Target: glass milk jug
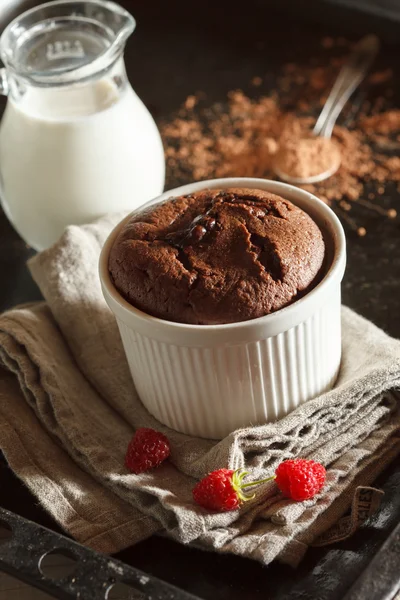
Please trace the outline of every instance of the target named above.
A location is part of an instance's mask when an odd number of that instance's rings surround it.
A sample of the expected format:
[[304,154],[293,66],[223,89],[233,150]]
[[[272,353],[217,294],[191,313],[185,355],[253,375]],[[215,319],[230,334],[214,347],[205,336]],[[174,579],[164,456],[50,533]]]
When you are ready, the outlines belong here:
[[5,68],[1,70],[1,92],[9,97],[0,129],[0,179],[2,204],[8,218],[25,241],[36,250],[42,250],[57,240],[67,225],[88,223],[109,212],[129,211],[163,192],[165,165],[161,138],[151,115],[131,87],[126,74],[123,55],[126,41],[135,28],[135,21],[129,13],[113,2],[97,0],[78,1],[58,0],[37,7],[24,13],[7,27],[0,40],[0,52]]

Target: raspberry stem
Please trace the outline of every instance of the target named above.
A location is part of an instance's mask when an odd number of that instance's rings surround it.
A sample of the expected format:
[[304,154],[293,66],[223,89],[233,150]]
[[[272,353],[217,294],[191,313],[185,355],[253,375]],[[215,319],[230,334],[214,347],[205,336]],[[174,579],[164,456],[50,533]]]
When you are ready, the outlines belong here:
[[241,485],[242,490],[243,489],[252,486],[268,482],[273,480],[276,479],[276,475],[269,477],[264,479],[251,482]]
[[241,491],[245,488],[267,482],[275,479],[275,475],[271,477],[253,482],[242,484],[242,481],[245,476],[248,475],[248,472],[241,469],[237,469],[233,474],[232,479],[232,486],[241,501],[245,502],[254,498],[256,494],[248,495],[245,494]]

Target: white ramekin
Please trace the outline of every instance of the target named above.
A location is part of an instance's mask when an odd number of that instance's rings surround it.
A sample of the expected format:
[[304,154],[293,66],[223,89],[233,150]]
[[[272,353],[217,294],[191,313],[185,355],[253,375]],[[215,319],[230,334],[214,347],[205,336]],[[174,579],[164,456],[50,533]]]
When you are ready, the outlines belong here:
[[219,439],[238,428],[273,421],[282,417],[304,402],[330,389],[333,385],[338,373],[341,357],[341,324],[340,320],[341,286],[346,260],[344,231],[338,219],[331,209],[310,193],[283,183],[255,178],[230,178],[198,182],[168,191],[146,205],[156,203],[173,196],[195,192],[202,189],[235,187],[264,189],[288,199],[306,211],[320,226],[331,250],[325,277],[311,292],[291,305],[264,317],[233,324],[206,326],[182,324],[155,318],[133,307],[122,298],[111,282],[108,270],[109,251],[126,218],[112,231],[103,248],[100,259],[100,278],[105,299],[116,318],[132,376],[139,396],[150,413],[167,426],[190,435]]

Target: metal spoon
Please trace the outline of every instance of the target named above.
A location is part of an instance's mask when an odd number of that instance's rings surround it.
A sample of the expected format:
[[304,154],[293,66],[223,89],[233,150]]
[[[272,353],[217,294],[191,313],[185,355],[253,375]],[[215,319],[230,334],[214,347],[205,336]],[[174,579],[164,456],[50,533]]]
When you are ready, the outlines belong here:
[[[357,43],[347,62],[342,68],[319,116],[312,132],[314,135],[330,139],[337,119],[347,101],[362,81],[366,75],[379,50],[379,39],[374,35],[367,35]],[[273,165],[276,173],[281,179],[290,183],[299,184],[315,183],[326,179],[335,173],[341,164],[339,159],[331,168],[321,173],[305,178],[294,177],[280,169],[278,164]]]

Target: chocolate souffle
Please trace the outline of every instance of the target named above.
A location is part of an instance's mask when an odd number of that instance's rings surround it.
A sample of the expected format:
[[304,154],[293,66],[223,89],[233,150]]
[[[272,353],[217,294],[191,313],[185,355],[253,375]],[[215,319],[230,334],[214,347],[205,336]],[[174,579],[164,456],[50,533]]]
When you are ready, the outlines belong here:
[[123,227],[114,243],[109,256],[109,269],[112,281],[121,295],[136,308],[161,319],[189,324],[206,325],[234,323],[264,316],[284,307],[310,291],[320,280],[325,251],[324,239],[319,228],[309,215],[285,199],[260,189],[231,189],[209,190],[169,199],[134,215]]

